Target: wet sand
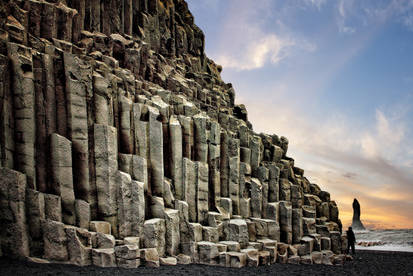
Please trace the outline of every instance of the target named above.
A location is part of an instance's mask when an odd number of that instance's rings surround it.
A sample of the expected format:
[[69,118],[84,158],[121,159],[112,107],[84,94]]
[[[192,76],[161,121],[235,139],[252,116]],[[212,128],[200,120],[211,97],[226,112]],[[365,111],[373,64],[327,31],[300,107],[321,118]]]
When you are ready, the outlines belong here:
[[413,275],[413,252],[407,252],[363,251],[359,250],[354,257],[354,261],[347,263],[343,266],[305,265],[276,264],[269,266],[262,266],[254,268],[248,267],[240,269],[236,269],[198,265],[193,265],[163,266],[159,268],[150,268],[142,267],[132,270],[113,268],[100,268],[92,266],[86,267],[79,267],[70,265],[50,264],[42,264],[32,263],[4,258],[0,258],[0,275],[103,275],[208,275],[273,275],[277,274],[282,275],[394,275]]

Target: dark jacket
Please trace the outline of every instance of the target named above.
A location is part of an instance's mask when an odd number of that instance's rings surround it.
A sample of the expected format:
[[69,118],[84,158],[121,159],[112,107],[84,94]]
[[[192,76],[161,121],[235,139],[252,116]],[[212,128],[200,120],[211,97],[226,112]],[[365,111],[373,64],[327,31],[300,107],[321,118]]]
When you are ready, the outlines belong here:
[[355,241],[356,241],[354,232],[352,230],[348,230],[346,231],[347,235],[347,239],[349,243],[355,243]]

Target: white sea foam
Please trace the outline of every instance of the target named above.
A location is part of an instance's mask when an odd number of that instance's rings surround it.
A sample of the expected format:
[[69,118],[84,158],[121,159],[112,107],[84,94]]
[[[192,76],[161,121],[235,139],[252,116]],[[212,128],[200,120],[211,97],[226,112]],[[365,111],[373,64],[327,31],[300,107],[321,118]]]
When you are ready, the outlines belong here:
[[413,252],[413,229],[407,229],[395,230],[367,230],[359,231],[355,232],[357,243],[360,245],[356,245],[356,249],[367,250],[394,251],[398,251]]
[[370,246],[371,247],[355,246],[356,250],[363,250],[382,251],[389,251],[408,252],[413,252],[413,246],[403,246],[399,245],[385,244],[386,245]]

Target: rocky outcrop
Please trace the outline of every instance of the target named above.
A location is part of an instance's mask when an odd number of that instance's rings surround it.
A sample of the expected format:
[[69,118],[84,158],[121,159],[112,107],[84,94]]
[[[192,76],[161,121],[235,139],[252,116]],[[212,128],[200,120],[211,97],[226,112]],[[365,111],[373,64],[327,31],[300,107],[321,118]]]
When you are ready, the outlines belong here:
[[134,268],[141,265],[151,266],[197,263],[230,267],[254,266],[273,263],[332,263],[335,255],[340,256],[342,245],[341,226],[336,203],[330,199],[330,194],[308,180],[288,154],[288,140],[283,136],[254,133],[244,105],[234,105],[235,93],[231,84],[223,82],[220,76],[222,68],[205,56],[203,32],[197,27],[184,0],[51,1],[19,0],[0,2],[0,39],[0,225],[0,241],[2,254],[17,257],[34,257],[79,265]]
[[360,205],[357,199],[354,199],[352,206],[353,206],[353,213],[352,226],[353,230],[365,230],[365,228],[362,223],[360,219],[361,212],[360,207]]

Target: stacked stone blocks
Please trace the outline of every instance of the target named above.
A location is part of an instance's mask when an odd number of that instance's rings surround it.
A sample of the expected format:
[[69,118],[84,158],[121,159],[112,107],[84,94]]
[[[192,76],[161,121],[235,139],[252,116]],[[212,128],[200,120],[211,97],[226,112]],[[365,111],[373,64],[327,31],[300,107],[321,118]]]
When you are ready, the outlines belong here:
[[288,141],[285,137],[254,133],[244,105],[234,105],[234,89],[220,78],[221,67],[204,55],[204,33],[193,23],[193,19],[184,0],[134,1],[44,1],[26,0],[1,3],[10,15],[0,21],[0,202],[1,206],[0,221],[3,226],[0,235],[1,253],[14,257],[43,258],[53,262],[128,268],[195,263],[233,267],[253,266],[276,263],[319,263],[332,264],[341,260],[342,236],[337,204],[330,199],[330,194],[309,181],[288,155]]

